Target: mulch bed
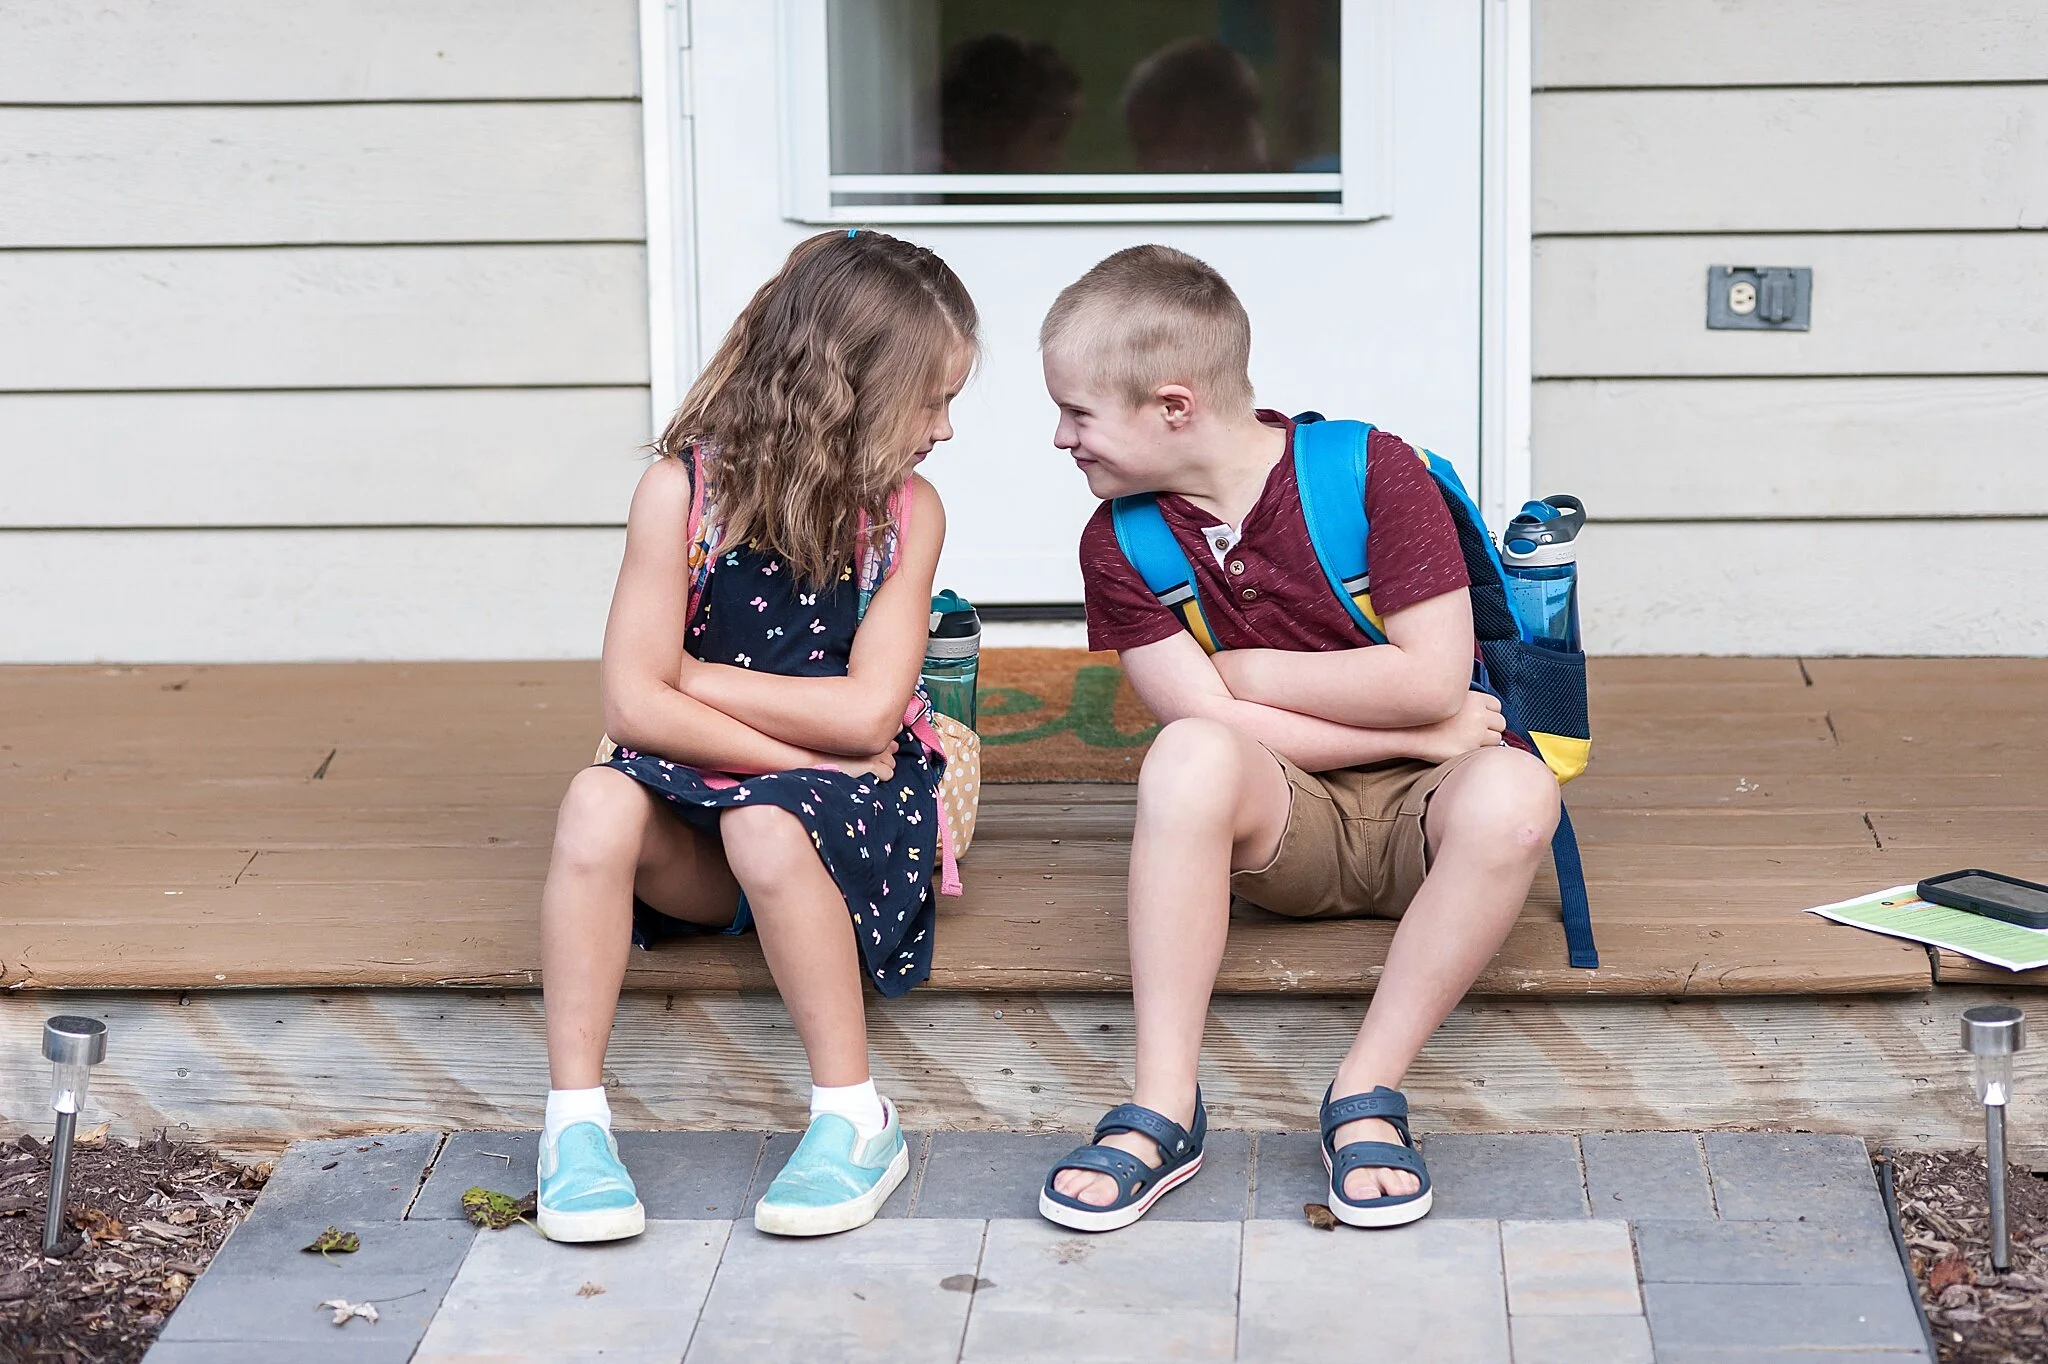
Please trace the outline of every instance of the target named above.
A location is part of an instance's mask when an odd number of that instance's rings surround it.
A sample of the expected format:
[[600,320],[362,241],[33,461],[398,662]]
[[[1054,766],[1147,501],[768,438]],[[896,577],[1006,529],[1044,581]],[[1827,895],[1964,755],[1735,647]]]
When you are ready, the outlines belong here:
[[253,1202],[269,1173],[269,1165],[245,1166],[223,1161],[205,1149],[158,1138],[131,1146],[97,1132],[75,1144],[66,1206],[70,1225],[56,1257],[46,1259],[40,1248],[50,1180],[50,1152],[30,1135],[0,1149],[0,1364],[130,1364],[141,1359],[167,1317]]
[[2001,1276],[1990,1265],[1985,1153],[1980,1151],[1896,1152],[1893,1157],[1900,1216],[1916,1281],[1943,1364],[2038,1364],[2048,1357],[2048,1182],[2015,1165],[2008,1173],[2008,1212],[2011,1246],[2011,1269]]

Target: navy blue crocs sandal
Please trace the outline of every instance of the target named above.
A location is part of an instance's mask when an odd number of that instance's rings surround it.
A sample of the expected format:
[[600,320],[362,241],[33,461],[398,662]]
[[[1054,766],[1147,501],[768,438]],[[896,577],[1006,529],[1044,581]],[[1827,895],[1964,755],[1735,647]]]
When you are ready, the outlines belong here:
[[[1407,1126],[1408,1104],[1402,1092],[1378,1085],[1369,1093],[1332,1100],[1327,1089],[1320,1113],[1321,1152],[1330,1176],[1329,1207],[1334,1217],[1348,1225],[1364,1228],[1386,1228],[1414,1222],[1428,1213],[1433,1202],[1431,1179]],[[1405,1170],[1417,1176],[1421,1186],[1416,1193],[1354,1201],[1344,1196],[1343,1188],[1349,1173],[1360,1168]],[[1368,1118],[1385,1120],[1398,1131],[1402,1144],[1358,1140],[1333,1151],[1332,1134],[1342,1125]]]
[[[1207,1126],[1206,1113],[1198,1089],[1192,1133],[1158,1112],[1130,1103],[1113,1108],[1097,1123],[1092,1143],[1079,1148],[1052,1167],[1041,1190],[1039,1210],[1048,1220],[1071,1229],[1090,1232],[1117,1230],[1135,1223],[1167,1192],[1192,1178],[1201,1168]],[[1118,1185],[1117,1199],[1106,1205],[1088,1204],[1056,1191],[1053,1181],[1060,1172],[1069,1169],[1105,1174]],[[1155,1168],[1128,1152],[1099,1144],[1104,1137],[1119,1132],[1136,1132],[1153,1140],[1161,1151],[1162,1163]]]

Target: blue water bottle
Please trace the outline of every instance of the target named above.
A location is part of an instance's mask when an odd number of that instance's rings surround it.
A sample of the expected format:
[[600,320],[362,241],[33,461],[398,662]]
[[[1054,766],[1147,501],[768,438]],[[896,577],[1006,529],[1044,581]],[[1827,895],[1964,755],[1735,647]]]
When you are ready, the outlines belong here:
[[970,603],[947,588],[931,600],[927,646],[921,676],[935,711],[975,728],[977,714],[976,697],[981,626],[976,612]]
[[1525,503],[1520,513],[1509,523],[1501,545],[1501,559],[1517,614],[1532,630],[1535,643],[1563,651],[1577,652],[1581,646],[1577,599],[1576,538],[1586,519],[1583,504],[1575,497],[1556,495]]

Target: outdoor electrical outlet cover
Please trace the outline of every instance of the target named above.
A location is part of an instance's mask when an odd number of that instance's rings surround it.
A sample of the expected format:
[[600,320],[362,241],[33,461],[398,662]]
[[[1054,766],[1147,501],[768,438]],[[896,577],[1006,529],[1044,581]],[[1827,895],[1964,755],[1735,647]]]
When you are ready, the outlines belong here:
[[1810,323],[1812,276],[1811,268],[1712,266],[1708,270],[1707,323],[1708,329],[1747,329],[1789,331],[1807,331]]

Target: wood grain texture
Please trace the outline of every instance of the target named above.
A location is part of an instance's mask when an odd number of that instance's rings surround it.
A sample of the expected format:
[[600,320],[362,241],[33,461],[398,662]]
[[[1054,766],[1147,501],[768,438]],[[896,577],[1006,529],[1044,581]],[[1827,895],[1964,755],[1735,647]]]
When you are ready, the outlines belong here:
[[570,5],[551,0],[270,0],[255,6],[212,0],[113,0],[84,6],[69,0],[12,0],[0,20],[0,87],[13,102],[57,104],[448,99],[631,98],[638,94],[637,10],[632,0],[590,0]]
[[[2048,233],[1548,238],[1536,242],[1534,372],[1541,378],[1718,375],[2048,374]],[[1714,265],[1806,266],[1814,270],[1813,327],[1806,333],[1705,329],[1707,268]]]
[[313,392],[18,394],[0,398],[0,525],[21,528],[588,524],[622,525],[649,435],[648,394],[645,388]]
[[1596,654],[1709,652],[1839,654],[2048,655],[2048,608],[2038,587],[2048,569],[2048,529],[2040,519],[1924,522],[1822,521],[1596,525],[1582,538],[1579,555],[1587,646]]
[[598,651],[605,612],[622,552],[623,530],[609,528],[10,531],[0,539],[0,655],[12,662],[91,661],[239,661],[283,658],[380,659],[589,657]]
[[1897,82],[2029,81],[2048,69],[2048,38],[2033,0],[1947,0],[1936,8],[1917,0],[1692,0],[1540,0],[1536,7],[1535,84],[1539,87],[1817,85]]
[[1534,389],[1535,482],[1540,489],[1576,492],[1603,519],[1694,521],[1732,518],[2048,516],[2048,462],[2040,433],[2048,428],[2048,378],[1546,380]]
[[0,253],[0,384],[5,391],[520,385],[644,385],[649,379],[644,248],[626,245],[478,246]]
[[175,246],[323,243],[537,242],[641,239],[645,236],[640,105],[622,102],[106,108],[0,108],[0,247]]
[[[1421,1131],[1787,1129],[1849,1133],[1888,1146],[1966,1146],[1982,1140],[1982,1120],[1955,1054],[1954,1015],[1965,1006],[2026,998],[1978,986],[1875,999],[1471,1000],[1457,1007],[1403,1082]],[[124,1139],[146,1138],[157,1128],[236,1149],[273,1149],[292,1139],[414,1128],[536,1128],[546,1088],[541,1000],[533,991],[267,991],[137,994],[12,992],[0,996],[0,1133],[39,1129],[47,1120],[35,1025],[56,1007],[105,1019],[115,1044],[96,1074],[90,1116]],[[1108,995],[957,995],[922,990],[867,1011],[875,1079],[915,1126],[942,1129],[1084,1130],[1130,1091],[1133,1041],[1128,1000]],[[779,1000],[761,993],[628,993],[612,1036],[604,1081],[620,1128],[795,1129],[807,1118],[803,1056]],[[1361,1019],[1363,1000],[1217,998],[1208,1016],[1202,1081],[1213,1127],[1303,1131]],[[2048,1050],[2021,1052],[2012,1129],[2022,1148],[2048,1125]]]
[[[585,663],[6,669],[0,672],[0,875],[10,914],[0,938],[0,984],[24,987],[533,984],[538,962],[534,908],[560,794],[598,730],[595,665]],[[1567,792],[1581,828],[1605,964],[1594,974],[1564,968],[1554,882],[1543,878],[1505,948],[1478,984],[1485,997],[1655,996],[1916,991],[1932,980],[1923,949],[1819,921],[1800,909],[1976,861],[2029,873],[2038,857],[2048,778],[2028,759],[2048,737],[2048,662],[2037,660],[1597,659],[1593,667],[1594,769]],[[934,990],[1123,990],[1129,984],[1122,918],[1134,794],[1129,786],[988,786],[965,897],[943,902]],[[1359,994],[1371,990],[1393,930],[1387,922],[1292,924],[1241,906],[1219,985],[1225,993]],[[635,954],[628,983],[639,989],[695,991],[767,987],[766,971],[751,940],[715,939]]]
[[2048,84],[1848,89],[1563,92],[1537,95],[1534,102],[1534,231],[1540,234],[1573,233],[2012,229],[2048,226]]

